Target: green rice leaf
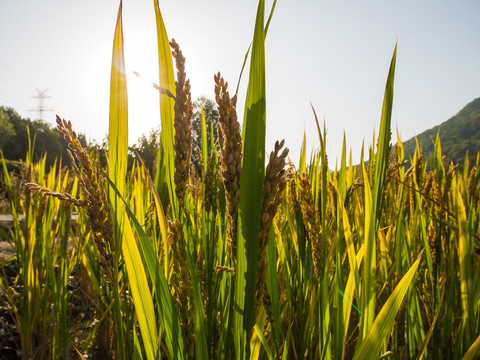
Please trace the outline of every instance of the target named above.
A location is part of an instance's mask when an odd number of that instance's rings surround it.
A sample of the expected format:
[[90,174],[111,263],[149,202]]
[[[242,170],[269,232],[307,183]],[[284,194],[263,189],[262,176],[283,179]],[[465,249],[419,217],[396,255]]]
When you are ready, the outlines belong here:
[[[291,334],[291,327],[289,327],[287,331],[287,335],[286,336],[284,345],[284,349],[288,349],[290,344]],[[284,351],[282,356],[282,360],[287,360],[288,352],[289,351]]]
[[442,183],[444,178],[445,178],[445,168],[443,164],[442,156],[441,143],[439,135],[439,133],[437,133],[434,150],[434,170],[435,168],[437,172],[436,174],[438,183]]
[[[242,66],[237,84],[236,91],[235,93],[238,94],[238,92],[243,72],[247,62],[248,56],[250,52],[252,46],[252,42],[248,48],[246,54],[245,53],[244,60]],[[277,0],[274,0],[266,25],[265,24],[264,37],[266,38],[268,31],[269,26],[276,6]]]
[[300,153],[299,166],[299,174],[307,173],[306,172],[306,136],[305,132],[304,132],[302,144]]
[[281,330],[280,326],[281,322],[280,315],[280,299],[278,282],[277,267],[277,259],[275,238],[273,226],[270,232],[270,239],[267,245],[267,250],[266,259],[268,265],[267,272],[267,288],[270,295],[271,302],[274,319],[274,329],[272,329],[274,333],[276,341],[279,342],[280,340],[280,334]]
[[478,358],[480,355],[480,334],[465,354],[462,359],[463,360],[471,360],[478,359]]
[[[111,72],[110,95],[110,103],[108,165],[108,174],[122,196],[124,195],[127,168],[128,134],[128,104],[125,63],[124,58],[123,30],[122,19],[122,1],[120,3],[114,37]],[[125,359],[124,349],[125,347],[123,323],[121,311],[121,301],[118,289],[117,277],[119,277],[118,264],[114,264],[113,274],[112,295],[114,303],[113,309],[117,346],[120,359]],[[115,245],[115,256],[118,260],[124,244],[123,240],[125,229],[125,213],[123,205],[117,202],[117,197],[110,191],[109,198],[113,224],[113,229]],[[151,347],[153,339],[147,335],[148,331],[143,327],[144,340],[147,352]],[[131,278],[132,289],[140,291],[141,284],[135,283],[136,278]],[[125,258],[127,272],[133,258]],[[150,351],[150,358],[154,355]],[[131,235],[126,232],[126,236]]]
[[257,335],[261,342],[264,348],[267,355],[267,357],[269,360],[273,360],[274,359],[272,351],[262,331],[258,325],[255,325],[254,327],[256,335]]
[[[203,168],[203,174],[206,174],[207,170],[208,156],[208,149],[207,134],[206,121],[204,112],[204,108],[202,106],[201,117],[201,127],[202,146]],[[212,140],[213,138],[213,132],[212,130],[211,134]],[[212,146],[212,151],[214,151],[213,147]]]
[[421,259],[421,254],[413,265],[400,281],[393,292],[387,300],[377,316],[370,330],[358,349],[355,353],[354,360],[372,360],[377,359],[384,343],[388,338],[395,318],[400,308],[418,267]]
[[143,342],[143,347],[146,354],[146,359],[156,359],[156,354],[158,347],[158,330],[156,324],[156,320],[152,297],[142,259],[135,240],[135,237],[129,222],[125,220],[124,235],[124,239],[122,247],[122,251],[129,280],[128,283],[132,296]]
[[198,278],[196,266],[196,258],[192,256],[190,250],[187,245],[187,260],[189,268],[193,290],[193,298],[195,305],[193,309],[194,321],[195,352],[196,356],[195,358],[201,360],[208,360],[207,333],[207,326],[201,293],[200,284],[200,279]]
[[376,228],[378,228],[383,198],[383,192],[387,168],[389,161],[389,147],[391,135],[391,118],[393,103],[394,81],[396,58],[397,46],[396,44],[391,62],[386,84],[384,99],[382,110],[380,127],[375,165],[375,175],[373,197],[375,203],[376,219]]
[[365,218],[364,222],[365,230],[365,237],[364,241],[365,247],[365,253],[363,273],[363,279],[361,297],[361,307],[360,309],[364,315],[361,320],[359,341],[362,341],[369,332],[375,318],[376,292],[375,294],[376,271],[376,248],[375,225],[375,206],[367,173],[363,164],[362,165],[364,179],[365,201]]
[[237,261],[236,284],[234,298],[234,341],[237,360],[248,358],[250,353],[249,342],[253,328],[256,276],[259,240],[260,222],[261,215],[265,158],[266,97],[265,92],[265,60],[264,37],[264,0],[260,0],[257,13],[251,59],[249,83],[247,93],[243,131],[243,166],[240,184],[240,192],[237,243]]
[[122,196],[124,193],[127,167],[128,135],[128,101],[127,94],[126,73],[124,57],[122,17],[122,1],[119,8],[114,38],[111,72],[110,95],[109,145],[109,176],[113,181]]
[[443,308],[444,292],[445,294],[444,288],[440,297],[440,301],[437,307],[437,311],[436,312],[433,320],[430,326],[430,328],[425,337],[422,343],[422,345],[419,351],[417,356],[417,360],[419,360],[423,359],[425,351],[426,351],[428,344],[429,343],[437,322],[439,316]]
[[[134,238],[129,240],[123,250],[124,256],[137,261],[132,268],[127,267],[127,272],[129,276],[129,285],[132,281],[130,271],[132,272],[133,280],[141,284],[132,289],[132,296],[136,305],[135,310],[139,319],[139,323],[142,333],[143,339],[143,332],[151,333],[152,329],[156,323],[156,318],[153,311],[153,302],[150,306],[151,296],[151,292],[146,283],[146,271],[143,264],[145,264],[156,295],[156,304],[159,308],[159,312],[162,328],[166,335],[166,342],[169,353],[172,358],[178,358],[183,359],[185,354],[183,339],[178,315],[166,280],[155,252],[145,232],[123,197],[122,198],[115,186],[109,178],[106,179],[124,205],[126,210],[134,225],[138,238],[138,245]],[[137,307],[137,303],[147,307],[141,309]],[[142,330],[141,316],[145,323]],[[141,288],[142,292],[134,294],[134,289],[136,293]],[[148,309],[148,316],[144,316],[143,312],[147,312]],[[136,296],[141,297],[136,302]],[[130,228],[130,223],[126,222]],[[156,346],[159,345],[157,340]],[[159,334],[157,330],[155,334]]]
[[[161,154],[161,149],[159,148],[157,168],[157,172],[155,176],[155,184],[158,191],[161,177],[161,172],[164,171],[171,205],[174,214],[177,214],[178,208],[178,201],[175,195],[174,168],[174,160],[175,156],[174,147],[174,139],[175,133],[173,121],[174,121],[174,100],[165,94],[160,93],[161,140],[163,148],[163,168],[160,164]],[[165,26],[159,6],[158,0],[154,0],[154,4],[156,20],[159,66],[159,82],[160,88],[169,90],[175,96],[175,81],[172,58],[169,41]]]
[[341,202],[345,201],[347,186],[347,179],[346,152],[346,139],[345,132],[344,132],[342,149],[341,162],[341,166],[340,168],[338,182],[339,180],[339,192],[341,196]]
[[476,328],[475,314],[473,304],[473,289],[472,291],[473,266],[472,262],[473,256],[473,242],[471,236],[473,232],[469,231],[469,224],[466,213],[466,209],[459,189],[457,186],[457,215],[459,232],[458,239],[458,254],[460,266],[460,288],[462,311],[462,328],[464,336],[464,345],[469,346],[473,341]]

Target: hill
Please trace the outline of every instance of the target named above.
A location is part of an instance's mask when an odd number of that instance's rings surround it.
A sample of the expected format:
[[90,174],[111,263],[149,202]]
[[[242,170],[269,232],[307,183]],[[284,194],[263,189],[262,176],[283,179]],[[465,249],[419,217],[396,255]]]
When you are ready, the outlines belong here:
[[[441,142],[442,154],[455,163],[463,164],[466,152],[468,151],[470,160],[474,160],[477,154],[480,150],[480,98],[477,98],[468,104],[453,117],[437,126],[423,132],[417,136],[418,142],[422,150],[425,159],[430,163],[433,156],[434,148],[434,144],[437,134],[439,133]],[[413,158],[416,145],[415,137],[404,142],[405,159]]]

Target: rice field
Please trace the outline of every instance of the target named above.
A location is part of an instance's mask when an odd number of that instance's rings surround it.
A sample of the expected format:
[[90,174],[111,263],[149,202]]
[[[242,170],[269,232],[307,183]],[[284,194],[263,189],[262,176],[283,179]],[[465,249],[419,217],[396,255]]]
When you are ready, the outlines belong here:
[[[122,6],[119,10],[112,53],[108,167],[100,167],[97,154],[83,149],[70,122],[57,116],[57,127],[69,144],[69,167],[45,167],[45,158],[33,163],[33,140],[20,177],[9,174],[2,156],[4,183],[13,221],[9,235],[15,249],[14,274],[7,273],[5,264],[0,267],[0,289],[19,333],[18,356],[24,359],[401,359],[475,359],[480,357],[480,209],[480,154],[466,155],[463,173],[442,158],[441,139],[436,138],[434,159],[425,160],[419,147],[412,159],[405,159],[401,138],[391,139],[391,119],[396,57],[395,47],[387,77],[379,132],[376,144],[362,150],[362,163],[354,164],[344,139],[339,168],[330,169],[326,153],[327,135],[312,110],[312,119],[317,123],[320,150],[307,157],[305,139],[297,166],[288,158],[288,146],[280,138],[272,149],[265,149],[266,103],[264,41],[275,3],[267,18],[263,0],[259,3],[250,55],[248,87],[243,121],[238,120],[236,108],[237,96],[219,72],[211,79],[219,115],[218,136],[207,145],[207,125],[203,118],[201,149],[192,149],[192,101],[181,46],[167,34],[157,0],[155,0],[160,77],[158,85],[162,132],[155,173],[150,174],[138,156],[131,171],[127,173],[128,101],[123,49]],[[73,302],[80,301],[90,310],[81,323],[89,326],[81,332]],[[197,172],[191,163],[192,150],[201,153],[201,172]],[[72,212],[79,213],[72,223]]]

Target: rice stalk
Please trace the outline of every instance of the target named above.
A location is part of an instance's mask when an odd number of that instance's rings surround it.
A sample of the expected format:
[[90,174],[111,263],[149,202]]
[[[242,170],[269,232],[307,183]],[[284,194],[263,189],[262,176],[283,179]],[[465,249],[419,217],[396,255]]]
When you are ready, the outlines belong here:
[[[32,182],[25,184],[28,189],[32,191],[39,191],[46,196],[51,196],[84,209],[87,214],[95,243],[97,247],[100,258],[100,265],[104,274],[104,281],[110,285],[115,281],[113,268],[118,261],[115,250],[115,243],[112,228],[112,222],[109,204],[105,190],[101,184],[103,180],[102,176],[97,174],[95,170],[96,162],[91,160],[89,155],[80,143],[70,121],[62,120],[57,115],[57,128],[64,136],[69,148],[68,153],[73,170],[78,180],[82,195],[82,199],[78,199],[67,193],[58,193]],[[97,331],[97,338],[99,349],[99,353],[103,353],[103,356],[111,356],[112,351],[111,334],[112,330],[108,315],[100,325]],[[97,294],[101,298],[107,294]],[[104,312],[105,308],[100,311]]]
[[175,175],[174,175],[176,195],[179,203],[180,210],[183,210],[185,206],[185,197],[186,189],[190,173],[190,162],[192,147],[192,135],[191,118],[193,110],[193,106],[191,101],[190,82],[186,79],[185,64],[185,59],[177,42],[173,38],[170,43],[172,50],[172,54],[175,59],[177,72],[175,105],[174,108],[175,113],[174,117],[175,139],[174,145],[175,151]]
[[170,282],[171,286],[174,290],[174,294],[181,319],[181,323],[188,351],[189,358],[193,358],[195,348],[195,344],[193,332],[193,309],[194,305],[193,298],[193,289],[187,259],[186,246],[182,223],[178,219],[173,222],[168,222],[169,231],[168,242],[172,249],[173,257],[173,275]]
[[230,245],[230,255],[232,271],[235,275],[236,263],[237,219],[240,196],[240,181],[242,170],[242,140],[240,132],[240,125],[237,118],[236,107],[237,96],[235,95],[231,99],[228,90],[228,84],[219,73],[214,76],[215,84],[215,99],[218,105],[219,123],[218,127],[219,131],[220,153],[220,173],[222,177],[225,190],[227,209],[227,217],[229,225],[227,232],[227,240]]
[[[82,147],[73,129],[70,121],[62,120],[57,115],[57,128],[64,136],[69,148],[68,153],[72,167],[78,179],[82,194],[83,199],[77,201],[86,210],[97,247],[102,260],[101,264],[107,276],[107,282],[113,281],[111,270],[114,262],[118,261],[115,254],[115,242],[113,238],[112,223],[110,212],[110,208],[104,188],[100,185],[103,181],[103,176],[97,174],[94,168],[95,161],[92,161],[86,150]],[[63,196],[68,197],[65,193]]]
[[283,201],[283,192],[287,183],[287,174],[284,169],[285,165],[285,160],[289,151],[287,147],[280,153],[285,141],[283,139],[280,143],[276,141],[274,149],[271,153],[265,172],[263,192],[262,214],[259,238],[258,264],[257,271],[257,308],[256,313],[258,316],[259,306],[259,302],[262,301],[266,311],[268,321],[273,325],[273,315],[271,307],[271,301],[267,289],[267,266],[266,257],[267,247],[270,235],[270,230],[278,208]]
[[321,228],[319,220],[320,216],[319,211],[315,207],[310,183],[307,174],[303,173],[299,178],[300,189],[301,209],[304,223],[306,228],[308,239],[312,247],[312,254],[316,277],[319,281],[321,278],[323,268],[322,239]]

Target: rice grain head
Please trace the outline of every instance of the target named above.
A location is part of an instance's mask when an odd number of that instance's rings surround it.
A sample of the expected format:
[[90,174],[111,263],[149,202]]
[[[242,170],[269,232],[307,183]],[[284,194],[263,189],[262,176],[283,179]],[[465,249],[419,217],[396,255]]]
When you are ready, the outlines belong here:
[[321,277],[321,270],[323,266],[322,261],[322,250],[321,241],[322,237],[320,227],[320,217],[318,212],[315,208],[313,198],[311,186],[309,182],[307,174],[304,173],[299,177],[300,187],[301,208],[305,226],[307,231],[308,240],[311,242],[312,250],[312,254],[316,277],[319,281]]
[[220,149],[221,161],[220,172],[222,176],[225,189],[227,208],[227,216],[229,224],[229,228],[227,232],[228,241],[230,245],[231,252],[230,256],[233,270],[235,274],[236,262],[236,239],[238,210],[240,195],[240,180],[242,169],[242,140],[240,132],[240,125],[237,118],[236,107],[237,96],[230,98],[228,90],[228,83],[226,83],[219,73],[214,76],[215,86],[215,98],[218,106],[219,122],[218,126],[219,132]]
[[176,90],[175,104],[174,107],[175,113],[174,117],[175,139],[174,150],[175,148],[175,171],[174,178],[176,194],[181,212],[185,207],[185,195],[189,177],[191,153],[192,151],[192,132],[191,119],[193,111],[193,107],[191,99],[190,82],[186,79],[185,64],[185,59],[177,42],[173,38],[170,43],[172,49],[172,54],[175,59],[177,71]]
[[274,149],[271,153],[268,164],[266,168],[264,179],[262,209],[261,224],[259,238],[258,265],[257,270],[257,291],[256,314],[258,314],[259,305],[259,301],[262,301],[267,312],[267,318],[272,324],[273,316],[271,306],[271,302],[268,296],[267,285],[267,264],[265,260],[271,227],[278,208],[283,203],[283,193],[287,183],[287,177],[288,173],[284,169],[289,149],[285,148],[280,154],[280,152],[284,144],[284,139],[280,143],[276,141]]

